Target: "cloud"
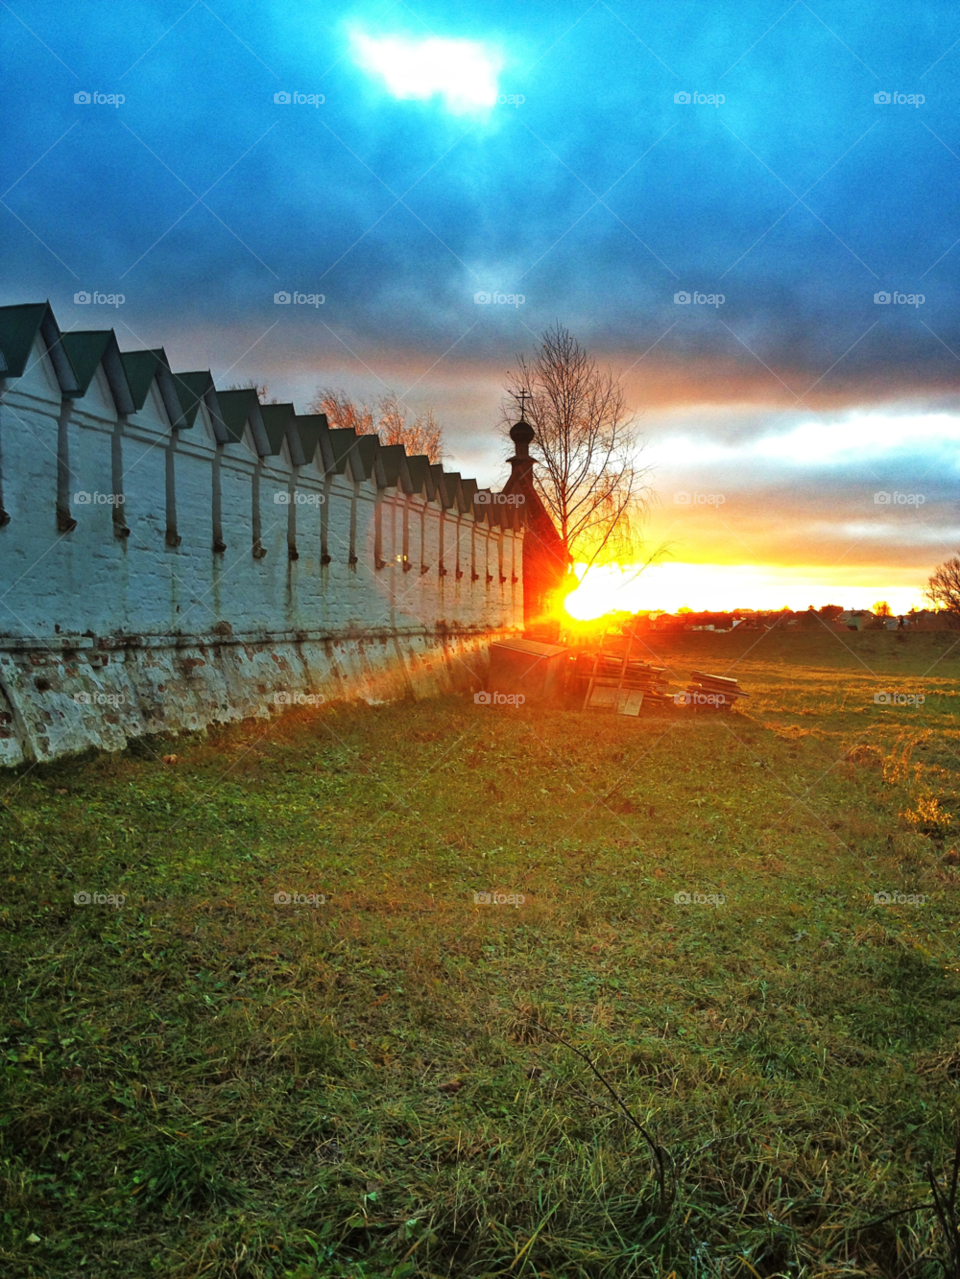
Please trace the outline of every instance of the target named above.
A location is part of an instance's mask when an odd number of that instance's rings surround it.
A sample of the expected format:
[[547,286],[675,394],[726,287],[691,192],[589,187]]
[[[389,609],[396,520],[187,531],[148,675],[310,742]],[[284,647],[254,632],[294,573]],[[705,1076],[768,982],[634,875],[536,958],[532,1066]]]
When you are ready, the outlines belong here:
[[[926,466],[945,449],[960,442],[960,413],[886,412],[879,410],[841,415],[823,414],[797,422],[795,413],[779,430],[752,414],[743,414],[758,434],[727,440],[712,433],[673,433],[666,426],[664,436],[653,443],[650,459],[667,465],[706,466],[749,464],[758,477],[769,472],[769,465],[817,470],[854,467],[862,477],[865,467],[880,467],[902,458],[926,459]],[[957,467],[955,446],[949,459],[953,468]]]
[[897,525],[861,522],[840,525],[824,524],[816,527],[816,531],[828,537],[844,538],[858,541],[868,539],[886,542],[893,546],[946,547],[960,543],[960,528],[948,526],[933,527],[921,524],[907,525]]
[[886,454],[906,452],[913,454],[930,453],[935,447],[960,442],[960,416],[945,413],[931,414],[891,415],[876,413],[852,415],[842,420],[807,421],[782,434],[771,434],[755,442],[750,451],[758,457],[773,458],[797,465],[818,466],[849,462],[852,455],[861,461],[868,458],[878,463]]

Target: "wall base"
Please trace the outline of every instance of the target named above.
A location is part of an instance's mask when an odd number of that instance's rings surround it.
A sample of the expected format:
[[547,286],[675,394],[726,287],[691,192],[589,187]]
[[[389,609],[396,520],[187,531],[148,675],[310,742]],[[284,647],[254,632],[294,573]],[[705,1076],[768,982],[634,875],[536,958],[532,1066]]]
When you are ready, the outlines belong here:
[[357,699],[373,704],[405,697],[421,698],[485,685],[491,641],[518,634],[517,628],[484,631],[389,632],[334,636],[311,632],[264,635],[55,637],[47,641],[0,638],[0,766],[14,767],[25,762],[42,762],[95,749],[116,752],[138,737],[159,733],[177,733],[253,717],[266,719],[290,706]]

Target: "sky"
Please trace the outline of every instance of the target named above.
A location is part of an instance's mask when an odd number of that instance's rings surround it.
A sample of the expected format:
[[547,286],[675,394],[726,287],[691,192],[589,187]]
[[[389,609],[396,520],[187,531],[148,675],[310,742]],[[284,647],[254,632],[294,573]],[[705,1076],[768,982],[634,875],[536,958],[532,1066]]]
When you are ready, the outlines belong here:
[[[115,327],[122,350],[163,344],[176,370],[209,366],[222,386],[253,377],[303,410],[320,384],[370,400],[395,390],[414,413],[432,405],[445,427],[449,466],[490,485],[504,482],[506,447],[496,428],[506,374],[551,323],[566,324],[599,362],[622,376],[640,425],[650,498],[646,537],[663,561],[642,577],[638,607],[679,607],[913,604],[933,568],[960,548],[960,513],[955,500],[960,412],[960,9],[945,3],[563,3],[318,3],[314,0],[130,0],[120,7],[93,0],[11,0],[0,5],[4,146],[0,151],[0,304],[50,298],[62,328]],[[76,303],[78,292],[115,301]]]

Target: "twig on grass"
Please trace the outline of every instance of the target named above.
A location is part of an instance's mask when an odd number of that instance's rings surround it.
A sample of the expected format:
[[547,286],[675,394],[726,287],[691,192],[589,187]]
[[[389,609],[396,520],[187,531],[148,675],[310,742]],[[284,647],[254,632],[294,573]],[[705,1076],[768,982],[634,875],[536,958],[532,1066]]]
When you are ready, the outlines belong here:
[[960,1279],[960,1219],[957,1214],[957,1194],[960,1181],[960,1124],[954,1151],[952,1174],[948,1191],[942,1186],[929,1161],[924,1165],[932,1196],[932,1201],[892,1211],[852,1229],[850,1233],[856,1235],[904,1215],[933,1209],[945,1242],[947,1257],[940,1261],[946,1279]]
[[670,1212],[675,1197],[676,1189],[675,1184],[668,1192],[667,1183],[667,1161],[670,1157],[667,1151],[654,1139],[646,1128],[637,1120],[619,1094],[602,1073],[584,1052],[570,1043],[561,1035],[537,1019],[532,1019],[535,1025],[562,1044],[582,1060],[602,1084],[631,1124],[640,1134],[650,1149],[654,1159],[661,1212]]
[[948,1193],[943,1189],[929,1162],[925,1165],[933,1199],[933,1207],[942,1231],[947,1251],[947,1259],[943,1262],[944,1272],[948,1279],[960,1279],[960,1221],[957,1216],[956,1205],[958,1182],[960,1175],[960,1126],[958,1126],[957,1140],[955,1145],[952,1176]]

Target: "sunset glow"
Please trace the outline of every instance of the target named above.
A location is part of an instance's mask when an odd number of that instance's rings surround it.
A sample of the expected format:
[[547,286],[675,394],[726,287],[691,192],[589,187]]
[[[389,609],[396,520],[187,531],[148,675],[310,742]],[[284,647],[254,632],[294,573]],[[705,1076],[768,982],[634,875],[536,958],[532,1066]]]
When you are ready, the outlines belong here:
[[[868,569],[727,565],[667,562],[653,565],[604,565],[588,569],[583,563],[574,567],[580,582],[563,603],[568,615],[579,621],[593,620],[607,613],[649,611],[674,613],[681,608],[720,612],[738,609],[775,610],[786,607],[796,612],[835,603],[851,609],[870,609],[879,599],[888,602],[895,614],[926,606],[919,588],[909,571],[885,570],[882,577]],[[897,576],[914,580],[895,580]]]
[[579,585],[565,599],[564,606],[569,615],[579,621],[593,620],[608,612],[623,611],[633,613],[644,607],[643,598],[648,591],[647,584],[642,581],[642,565],[601,565],[589,569],[581,564],[574,567],[580,580]]

